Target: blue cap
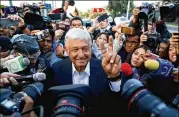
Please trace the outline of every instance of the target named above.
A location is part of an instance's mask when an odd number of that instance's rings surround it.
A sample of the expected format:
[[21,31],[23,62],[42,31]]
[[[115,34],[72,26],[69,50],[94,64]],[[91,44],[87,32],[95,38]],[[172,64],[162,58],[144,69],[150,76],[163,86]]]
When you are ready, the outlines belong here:
[[27,54],[27,53],[31,54],[35,53],[39,51],[39,47],[38,42],[37,42],[35,37],[24,34],[16,34],[18,35],[14,35],[11,40],[14,50],[15,49],[21,53],[23,54]]

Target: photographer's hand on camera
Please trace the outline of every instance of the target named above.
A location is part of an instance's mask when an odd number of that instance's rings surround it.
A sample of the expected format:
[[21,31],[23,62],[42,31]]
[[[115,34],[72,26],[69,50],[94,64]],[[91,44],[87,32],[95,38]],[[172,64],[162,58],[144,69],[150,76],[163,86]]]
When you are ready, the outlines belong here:
[[60,29],[59,29],[55,31],[55,41],[61,40],[60,39],[64,33],[64,31]]
[[145,41],[146,42],[148,38],[149,37],[145,34],[147,33],[143,33],[140,37],[140,45],[143,45]]
[[0,74],[0,86],[3,87],[10,84],[15,85],[17,85],[18,84],[16,80],[14,79],[20,77],[20,75],[15,74],[7,72],[4,72]]
[[19,27],[22,27],[20,26],[24,25],[24,21],[20,16],[14,15],[10,15],[6,18],[8,18],[12,20],[18,20],[19,22]]
[[[22,113],[27,111],[33,109],[34,101],[30,98],[32,97],[26,96],[21,99],[21,101],[22,99],[25,103],[24,107],[22,111]],[[31,112],[23,115],[22,117],[37,117],[37,116],[34,111],[31,111]]]

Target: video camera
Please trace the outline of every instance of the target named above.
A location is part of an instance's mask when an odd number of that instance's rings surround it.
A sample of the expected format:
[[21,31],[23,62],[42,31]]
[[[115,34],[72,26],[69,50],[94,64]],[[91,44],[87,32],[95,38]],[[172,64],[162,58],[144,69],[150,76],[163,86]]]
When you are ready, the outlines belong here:
[[[34,26],[35,29],[38,30],[43,30],[49,27],[51,20],[49,17],[42,16],[37,14],[28,12],[28,13],[25,14],[24,18],[24,22],[27,24]],[[33,20],[34,19],[36,20]]]
[[178,110],[174,108],[166,105],[163,101],[149,92],[143,84],[139,81],[135,79],[129,79],[124,85],[122,91],[122,96],[127,103],[128,105],[128,111],[132,113],[133,117],[135,114],[136,116],[147,117],[178,117],[179,115]]
[[144,4],[144,5],[139,7],[140,11],[139,16],[138,14],[139,19],[143,19],[147,18],[150,19],[150,13],[151,15],[154,10],[155,10],[154,6],[153,6],[150,4]]
[[26,87],[22,89],[23,90],[17,93],[15,93],[10,90],[6,89],[2,89],[0,93],[1,93],[0,104],[0,109],[1,109],[3,114],[6,115],[12,114],[14,112],[21,112],[23,108],[24,102],[22,102],[21,98],[25,96],[29,96],[33,99],[31,100],[36,100],[37,96],[40,96],[43,91],[43,84],[39,82],[35,82],[35,83],[27,85]]
[[147,31],[148,29],[148,20],[150,19],[154,20],[152,19],[155,19],[155,11],[154,13],[155,9],[154,6],[151,5],[151,4],[145,3],[147,4],[142,4],[144,5],[139,7],[140,11],[140,13],[138,15],[138,19],[144,19],[144,31]]
[[89,86],[88,85],[78,84],[76,85],[70,85],[58,86],[50,88],[49,90],[54,96],[55,94],[56,100],[56,105],[54,109],[54,115],[53,113],[52,117],[83,117],[85,113],[86,109],[85,107],[91,106],[90,105],[90,101],[89,101],[92,96],[91,90]]
[[161,19],[166,22],[174,22],[179,16],[179,2],[173,3],[171,3],[165,2],[163,6],[161,8],[160,6],[160,11]]

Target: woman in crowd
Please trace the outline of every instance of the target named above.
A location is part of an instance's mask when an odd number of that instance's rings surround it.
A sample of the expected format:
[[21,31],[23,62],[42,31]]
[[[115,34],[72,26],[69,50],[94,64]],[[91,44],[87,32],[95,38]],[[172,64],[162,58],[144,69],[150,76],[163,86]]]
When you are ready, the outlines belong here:
[[148,70],[144,67],[144,63],[147,59],[146,56],[149,56],[148,51],[149,53],[149,48],[147,46],[143,45],[139,45],[133,52],[129,54],[126,60],[126,62],[130,64],[132,67],[133,68],[135,68],[137,74],[136,75],[138,79],[144,74],[148,72]]
[[169,47],[168,55],[169,57],[169,61],[171,61],[176,68],[178,64],[176,61],[177,61],[177,48],[173,45],[170,44]]
[[104,33],[99,33],[95,38],[93,41],[92,48],[92,52],[95,58],[100,59],[102,59],[102,53],[100,47],[101,45],[99,44],[103,44],[106,45],[108,43],[109,35],[107,33],[103,32]]

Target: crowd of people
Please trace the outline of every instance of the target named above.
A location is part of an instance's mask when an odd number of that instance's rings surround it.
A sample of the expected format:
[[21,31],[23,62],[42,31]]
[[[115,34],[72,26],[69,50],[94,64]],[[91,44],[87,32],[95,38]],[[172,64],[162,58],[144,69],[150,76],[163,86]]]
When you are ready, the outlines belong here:
[[[151,92],[162,100],[167,104],[171,105],[176,96],[179,95],[179,87],[178,70],[168,76],[162,75],[158,76],[154,74],[148,78],[152,71],[145,67],[145,62],[150,59],[155,55],[159,59],[165,60],[173,65],[173,68],[178,68],[179,52],[179,35],[172,35],[172,32],[169,32],[164,22],[160,19],[154,23],[148,22],[148,32],[144,31],[138,16],[140,9],[134,8],[132,17],[129,24],[116,24],[113,22],[109,22],[108,17],[99,22],[98,18],[103,14],[94,19],[88,18],[89,21],[93,22],[92,26],[86,27],[81,17],[78,16],[79,14],[76,8],[72,16],[56,21],[51,20],[42,27],[37,29],[35,25],[26,24],[24,19],[16,14],[12,15],[8,15],[1,10],[0,14],[1,18],[6,18],[14,21],[18,21],[18,26],[5,27],[1,23],[0,30],[0,84],[1,88],[11,89],[12,86],[18,84],[16,78],[41,72],[46,73],[46,79],[42,82],[44,86],[44,90],[41,96],[36,100],[32,100],[30,96],[26,96],[21,100],[25,100],[26,105],[23,108],[22,112],[24,112],[31,109],[37,105],[43,105],[44,109],[44,116],[49,117],[53,114],[54,100],[55,99],[48,91],[49,87],[74,84],[85,84],[91,87],[93,96],[91,105],[86,111],[85,116],[90,117],[136,117],[137,115],[132,115],[127,109],[127,105],[123,100],[121,94],[124,83],[129,79],[135,78],[142,82]],[[16,57],[21,56],[30,60],[30,64],[22,71],[15,73],[10,73],[7,68],[3,66],[3,63]],[[128,63],[132,68],[136,77],[125,77],[125,73],[121,72],[121,65],[124,63]],[[23,4],[22,8],[24,17],[28,13],[33,13],[29,4]],[[125,34],[121,32],[122,27],[130,27],[135,29],[134,34]],[[154,33],[157,35],[155,45],[149,45],[148,39],[149,35]],[[66,26],[68,25],[71,27],[67,30],[62,28],[58,29],[57,25],[62,23]],[[26,117],[34,117],[38,115],[33,111],[22,116]],[[66,1],[64,9],[66,13],[70,1]],[[159,31],[157,30],[159,23],[161,27]],[[53,14],[53,9],[49,14]]]

